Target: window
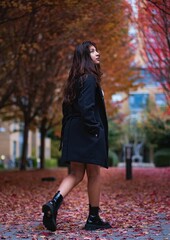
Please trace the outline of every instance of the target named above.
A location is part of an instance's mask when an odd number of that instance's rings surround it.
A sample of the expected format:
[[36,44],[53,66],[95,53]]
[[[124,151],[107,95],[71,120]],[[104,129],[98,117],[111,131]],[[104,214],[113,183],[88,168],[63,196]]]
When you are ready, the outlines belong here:
[[146,69],[142,69],[141,71],[141,75],[142,77],[141,82],[145,84],[146,85],[155,86],[159,85],[155,80],[153,75]]
[[13,141],[13,159],[15,162],[17,155],[17,142],[15,141]]
[[5,132],[7,130],[3,127],[0,127],[0,132]]
[[140,94],[136,93],[138,94],[130,94],[129,99],[129,107],[131,112],[136,112],[141,111],[145,109],[147,105],[149,97],[149,94],[145,93],[138,93]]
[[116,94],[112,95],[112,102],[115,103],[119,102],[123,100],[123,98],[121,94]]
[[162,106],[166,106],[166,97],[164,93],[156,93],[155,96],[155,101],[156,105],[162,107]]

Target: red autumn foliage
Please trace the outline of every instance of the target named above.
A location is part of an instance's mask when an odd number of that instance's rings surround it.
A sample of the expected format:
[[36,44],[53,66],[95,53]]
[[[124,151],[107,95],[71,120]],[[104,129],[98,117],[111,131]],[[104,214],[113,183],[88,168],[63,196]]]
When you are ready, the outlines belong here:
[[[59,121],[58,113],[60,109],[57,104],[61,102],[61,90],[68,73],[70,66],[73,50],[76,44],[89,39],[96,42],[102,53],[102,62],[105,96],[108,112],[113,115],[113,107],[109,108],[110,104],[111,95],[118,91],[124,91],[128,92],[130,88],[136,88],[133,83],[136,79],[136,75],[131,67],[134,57],[131,45],[131,39],[128,33],[131,14],[131,8],[129,3],[125,0],[113,1],[105,0],[104,2],[87,0],[88,1],[46,0],[30,0],[26,1],[14,0],[9,2],[8,0],[2,0],[0,3],[0,48],[1,52],[0,61],[1,70],[0,77],[0,108],[4,107],[10,98],[15,107],[7,111],[15,114],[11,117],[20,119],[24,124],[23,144],[20,169],[26,169],[26,161],[28,141],[28,131],[36,121],[43,137],[48,129]],[[43,149],[40,156],[43,164]],[[9,97],[13,93],[12,98]],[[19,116],[15,111],[19,112]]]
[[[57,228],[56,232],[52,233],[43,228],[42,222],[41,205],[51,198],[55,192],[61,180],[67,173],[67,168],[60,168],[52,170],[38,170],[23,172],[16,171],[12,172],[1,172],[0,179],[0,231],[0,239],[22,239],[26,238],[33,239],[87,239],[116,239],[112,235],[126,239],[129,230],[132,233],[130,239],[135,239],[138,237],[147,237],[150,227],[153,235],[159,235],[161,229],[158,215],[163,214],[165,221],[170,220],[170,168],[133,169],[133,180],[125,180],[125,169],[115,168],[111,168],[108,170],[102,169],[102,178],[101,211],[100,215],[111,223],[114,228],[104,231],[86,232],[83,228],[88,212],[88,201],[86,189],[86,177],[66,198],[58,213]],[[50,182],[41,181],[41,177],[56,177],[56,181]]]
[[170,37],[169,39],[170,31],[170,0],[161,0],[157,1],[147,0],[137,0],[138,10],[138,25],[139,29],[140,39],[142,43],[142,54],[144,57],[147,66],[149,70],[154,76],[156,80],[164,89],[168,99],[168,103],[170,103],[169,98],[170,100]]

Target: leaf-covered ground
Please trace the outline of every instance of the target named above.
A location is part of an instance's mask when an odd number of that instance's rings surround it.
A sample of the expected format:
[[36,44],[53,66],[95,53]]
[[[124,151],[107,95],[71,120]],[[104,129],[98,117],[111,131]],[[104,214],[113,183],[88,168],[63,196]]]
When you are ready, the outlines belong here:
[[[87,189],[86,185],[87,181],[86,176],[82,183],[75,188],[65,199],[58,213],[57,223],[58,223],[56,232],[50,232],[45,229],[42,224],[42,219],[41,206],[53,196],[57,188],[63,177],[67,175],[67,168],[59,168],[51,170],[31,170],[24,172],[15,171],[9,172],[0,172],[0,239],[65,239],[70,239],[74,240],[78,239],[103,239],[146,239],[150,240],[155,239],[170,239],[170,233],[168,229],[170,226],[170,168],[149,168],[133,169],[133,180],[125,180],[125,169],[116,168],[102,169],[102,178],[101,209],[100,216],[104,219],[109,221],[113,228],[108,230],[91,232],[83,230],[84,225],[88,214],[88,206]],[[49,182],[47,181],[42,181],[42,177],[55,177],[56,181]]]

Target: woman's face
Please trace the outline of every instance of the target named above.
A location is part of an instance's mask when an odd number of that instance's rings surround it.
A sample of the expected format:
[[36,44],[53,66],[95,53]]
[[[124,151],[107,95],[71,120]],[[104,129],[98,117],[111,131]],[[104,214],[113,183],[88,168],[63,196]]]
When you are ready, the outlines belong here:
[[90,52],[90,56],[93,61],[95,64],[99,64],[100,62],[100,55],[96,49],[92,44],[89,48]]

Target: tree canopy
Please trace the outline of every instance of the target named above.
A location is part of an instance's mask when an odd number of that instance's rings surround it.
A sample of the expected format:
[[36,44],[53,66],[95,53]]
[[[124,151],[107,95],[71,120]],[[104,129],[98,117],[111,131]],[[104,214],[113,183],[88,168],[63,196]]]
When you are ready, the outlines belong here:
[[149,70],[154,76],[156,81],[160,83],[164,90],[166,94],[168,99],[168,103],[170,103],[169,98],[170,100],[170,36],[170,23],[169,25],[170,19],[170,0],[163,0],[155,1],[149,0],[145,1],[141,0],[137,1],[139,13],[138,16],[138,25],[139,29],[140,37],[142,41],[143,48],[142,49],[142,54],[144,57],[147,66]]
[[129,35],[129,26],[131,18],[131,10],[130,6],[125,0],[111,1],[107,0],[101,1],[58,0],[27,0],[29,1],[15,0],[11,1],[5,0],[0,1],[0,48],[1,52],[0,59],[0,65],[2,70],[0,74],[0,94],[1,92],[0,109],[10,103],[22,113],[19,116],[24,123],[24,145],[22,155],[22,164],[24,169],[26,159],[28,131],[31,125],[35,122],[40,126],[42,122],[46,122],[46,129],[55,124],[58,114],[61,110],[62,90],[70,67],[74,46],[83,41],[88,40],[95,41],[101,53],[103,77],[103,86],[105,93],[105,97],[109,112],[112,113],[113,109],[110,107],[111,95],[118,91],[128,91],[136,86],[133,85],[136,75],[132,68],[133,57],[133,52],[131,46],[131,39]]

